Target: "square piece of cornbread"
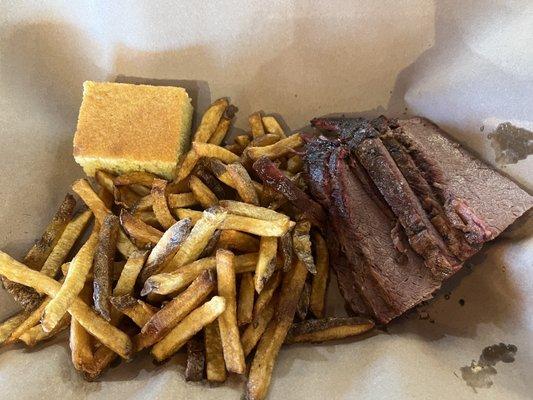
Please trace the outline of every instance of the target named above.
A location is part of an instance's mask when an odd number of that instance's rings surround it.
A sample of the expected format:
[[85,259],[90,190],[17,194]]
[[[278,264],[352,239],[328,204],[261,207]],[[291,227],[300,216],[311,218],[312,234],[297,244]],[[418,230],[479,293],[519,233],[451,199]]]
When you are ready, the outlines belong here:
[[171,179],[179,159],[187,150],[190,140],[190,132],[193,110],[190,99],[185,89],[177,87],[141,85],[118,83],[85,81],[84,85],[83,98],[79,114],[77,128],[74,138],[74,157],[77,163],[81,165],[88,176],[93,176],[98,169],[118,174],[134,171],[147,171]]

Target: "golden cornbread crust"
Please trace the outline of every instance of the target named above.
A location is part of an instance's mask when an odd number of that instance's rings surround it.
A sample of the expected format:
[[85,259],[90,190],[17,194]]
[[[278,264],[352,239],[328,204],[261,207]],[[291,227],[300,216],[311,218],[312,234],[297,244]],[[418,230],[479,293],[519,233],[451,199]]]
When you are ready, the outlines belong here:
[[105,169],[111,172],[122,173],[134,170],[145,170],[170,178],[179,158],[188,148],[190,137],[190,128],[193,110],[190,99],[185,89],[177,87],[141,85],[86,81],[84,85],[83,99],[79,114],[77,128],[74,138],[74,158],[91,177],[97,169]]

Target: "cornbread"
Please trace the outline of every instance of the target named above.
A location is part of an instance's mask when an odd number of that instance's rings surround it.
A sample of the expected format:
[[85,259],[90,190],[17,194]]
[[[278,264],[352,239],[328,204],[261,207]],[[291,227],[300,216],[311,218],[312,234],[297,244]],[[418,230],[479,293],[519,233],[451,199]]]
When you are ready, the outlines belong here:
[[88,176],[94,176],[97,170],[103,170],[117,174],[135,171],[147,171],[171,179],[180,156],[186,152],[190,143],[190,132],[193,109],[191,101],[185,89],[177,87],[140,85],[118,83],[85,81],[84,84],[83,99],[79,114],[77,128],[74,138],[74,157],[77,163],[81,165]]

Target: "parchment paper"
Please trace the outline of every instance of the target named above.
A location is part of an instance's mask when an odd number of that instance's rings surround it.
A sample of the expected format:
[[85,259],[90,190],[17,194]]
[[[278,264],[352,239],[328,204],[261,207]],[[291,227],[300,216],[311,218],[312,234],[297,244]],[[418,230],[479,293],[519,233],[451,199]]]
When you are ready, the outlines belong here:
[[[84,80],[107,80],[139,78],[187,81],[200,109],[217,97],[229,96],[240,109],[237,127],[246,129],[246,116],[257,109],[281,114],[287,127],[298,129],[314,116],[337,112],[393,116],[422,115],[436,122],[491,163],[495,159],[487,137],[497,121],[514,121],[531,127],[533,111],[533,6],[530,1],[305,1],[168,1],[164,2],[50,1],[30,2],[2,0],[0,4],[0,169],[0,249],[20,258],[44,227],[72,181],[83,174],[71,157],[71,146]],[[533,392],[533,276],[533,247],[531,219],[527,217],[486,248],[428,304],[391,324],[387,331],[362,340],[310,346],[284,347],[275,368],[270,399],[530,399]],[[66,335],[29,352],[20,346],[0,350],[0,386],[2,399],[239,399],[242,383],[237,377],[222,387],[185,383],[179,359],[156,368],[146,356],[107,372],[99,383],[85,383],[71,365]],[[515,363],[497,363],[492,388],[472,390],[461,377],[460,368],[479,358],[482,348],[501,342],[518,346]],[[524,186],[533,189],[532,157],[502,169]],[[0,290],[0,317],[7,316],[17,308],[4,292]],[[338,298],[329,305],[329,313],[343,312]]]

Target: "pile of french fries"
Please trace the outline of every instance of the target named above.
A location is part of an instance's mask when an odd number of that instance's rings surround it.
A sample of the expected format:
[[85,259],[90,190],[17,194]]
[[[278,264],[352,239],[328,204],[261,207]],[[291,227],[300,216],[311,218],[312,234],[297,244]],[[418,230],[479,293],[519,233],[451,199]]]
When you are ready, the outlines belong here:
[[229,373],[247,375],[245,392],[248,399],[262,399],[266,397],[277,355],[283,344],[332,340],[360,334],[373,328],[373,321],[356,317],[325,318],[325,302],[329,271],[327,246],[319,227],[312,224],[280,189],[258,180],[253,168],[254,161],[267,157],[299,191],[306,189],[301,177],[302,161],[296,150],[304,144],[299,134],[287,136],[275,118],[255,113],[249,117],[251,133],[237,136],[230,145],[222,146],[237,109],[224,98],[211,104],[194,136],[191,148],[176,170],[176,178],[171,182],[145,172],[135,172],[117,176],[98,170],[93,183],[84,178],[73,183],[72,189],[84,203],[77,212],[75,196],[67,195],[49,225],[21,262],[0,251],[0,272],[4,286],[24,309],[0,325],[0,342],[4,345],[20,342],[31,347],[68,329],[72,362],[88,381],[98,378],[117,357],[128,360],[146,348],[157,362],[163,362],[178,352],[186,350],[185,380],[223,382]]

